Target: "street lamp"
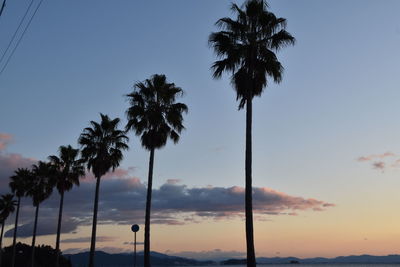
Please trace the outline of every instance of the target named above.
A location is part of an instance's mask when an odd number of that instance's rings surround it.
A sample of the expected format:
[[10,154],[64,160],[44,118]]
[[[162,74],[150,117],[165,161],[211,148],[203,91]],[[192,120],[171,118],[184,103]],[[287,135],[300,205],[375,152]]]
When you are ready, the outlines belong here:
[[134,267],[136,267],[136,234],[139,230],[139,226],[137,224],[133,224],[131,227],[132,232],[134,232]]

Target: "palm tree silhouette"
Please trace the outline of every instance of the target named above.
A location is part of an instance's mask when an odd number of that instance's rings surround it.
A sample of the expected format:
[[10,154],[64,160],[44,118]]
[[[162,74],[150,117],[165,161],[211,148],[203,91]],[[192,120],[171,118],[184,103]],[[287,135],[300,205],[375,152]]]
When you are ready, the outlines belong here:
[[101,116],[101,122],[90,121],[91,127],[85,128],[79,139],[79,143],[82,147],[81,153],[83,159],[86,163],[88,169],[92,171],[96,179],[96,186],[92,230],[91,243],[89,261],[89,267],[94,267],[94,259],[96,236],[97,218],[100,180],[102,176],[112,169],[113,172],[119,165],[123,158],[122,150],[127,150],[128,148],[127,142],[129,140],[124,131],[118,130],[119,118],[111,120],[107,115],[100,114]]
[[28,183],[27,197],[28,196],[32,197],[33,205],[36,209],[35,214],[34,226],[32,239],[31,266],[34,267],[35,263],[35,245],[37,226],[38,217],[39,209],[39,205],[50,196],[53,190],[55,183],[55,175],[53,166],[49,163],[39,161],[37,165],[36,164],[32,166],[32,171],[33,175]]
[[56,173],[56,187],[60,195],[60,200],[58,222],[57,228],[56,243],[56,250],[57,254],[56,259],[56,267],[60,266],[59,265],[59,259],[60,251],[59,247],[60,243],[60,237],[62,216],[63,208],[64,196],[64,192],[72,189],[73,185],[79,186],[79,178],[85,175],[85,171],[82,159],[78,159],[79,153],[79,149],[74,149],[70,145],[66,146],[59,146],[59,156],[54,156],[56,155],[49,156],[49,162],[54,166]]
[[24,197],[28,189],[27,186],[31,176],[32,176],[32,172],[29,169],[25,168],[18,168],[10,178],[9,186],[12,192],[17,198],[17,208],[16,212],[14,229],[13,238],[13,243],[12,258],[11,263],[12,261],[11,267],[15,267],[16,242],[17,233],[18,225],[19,211],[20,207],[21,197]]
[[282,18],[278,18],[272,13],[268,11],[268,5],[262,0],[248,0],[243,4],[243,9],[232,3],[231,9],[237,16],[235,20],[228,17],[219,19],[216,24],[222,31],[210,33],[209,42],[213,48],[219,60],[215,61],[212,66],[214,78],[220,78],[223,72],[232,73],[231,81],[237,94],[237,99],[239,101],[239,110],[246,106],[246,138],[245,161],[245,197],[246,231],[247,255],[247,266],[256,266],[253,231],[252,192],[252,99],[256,96],[261,96],[263,90],[267,85],[267,78],[271,77],[275,83],[279,83],[282,79],[283,67],[276,57],[275,52],[288,45],[294,45],[295,39],[286,30],[286,19]]
[[141,143],[144,148],[150,151],[148,180],[146,206],[145,223],[144,250],[144,267],[150,267],[150,217],[153,173],[154,155],[155,149],[159,149],[166,145],[168,137],[176,144],[179,140],[179,133],[184,129],[182,114],[188,110],[187,106],[182,103],[176,103],[176,98],[183,95],[183,90],[172,83],[167,83],[165,75],[159,75],[155,74],[149,79],[147,79],[143,82],[139,82],[134,85],[134,91],[127,95],[130,105],[126,113],[128,121],[126,127],[126,131],[133,130],[137,136],[141,136]]
[[9,215],[15,211],[15,207],[17,203],[14,199],[14,195],[12,194],[6,194],[1,196],[0,201],[0,220],[2,227],[1,225],[0,244],[0,267],[2,266],[2,253],[3,255],[2,246],[2,241],[4,229],[5,222]]

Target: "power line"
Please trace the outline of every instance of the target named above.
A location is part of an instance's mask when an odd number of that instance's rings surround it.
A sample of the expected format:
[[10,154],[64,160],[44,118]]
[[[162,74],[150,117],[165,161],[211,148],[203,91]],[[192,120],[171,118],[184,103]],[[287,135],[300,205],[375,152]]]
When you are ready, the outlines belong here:
[[8,64],[14,53],[18,47],[22,39],[30,25],[33,19],[37,12],[43,1],[44,0],[40,0],[40,1],[33,13],[25,28],[12,51],[7,59],[7,60],[0,72],[0,76],[4,71]]
[[2,62],[9,49],[14,41],[16,36],[24,21],[34,1],[35,0],[31,0],[31,1],[28,7],[25,12],[25,13],[20,22],[11,39],[6,49],[2,55],[0,59],[0,63]]
[[2,7],[1,5],[0,12],[0,16],[1,16],[5,7],[6,1],[7,0],[3,0]]

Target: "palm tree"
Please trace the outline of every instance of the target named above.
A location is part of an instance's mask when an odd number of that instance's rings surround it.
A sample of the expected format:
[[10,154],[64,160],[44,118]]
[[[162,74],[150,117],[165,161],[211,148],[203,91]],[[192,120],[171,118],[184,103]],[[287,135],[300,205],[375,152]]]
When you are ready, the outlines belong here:
[[78,159],[79,149],[74,149],[70,145],[66,146],[60,146],[59,151],[59,157],[54,155],[49,156],[50,163],[54,166],[57,175],[56,178],[56,186],[58,191],[60,195],[60,201],[58,221],[56,241],[56,250],[57,254],[56,259],[56,267],[60,266],[59,265],[59,258],[60,252],[59,247],[62,216],[64,196],[64,192],[72,189],[73,185],[79,186],[79,178],[85,175],[85,171],[82,160]]
[[149,79],[147,79],[143,82],[139,82],[134,85],[134,91],[127,96],[131,105],[126,112],[128,122],[126,126],[126,131],[133,130],[137,136],[141,136],[141,143],[144,148],[150,151],[149,169],[148,178],[145,220],[144,255],[144,267],[150,267],[150,217],[152,189],[154,154],[155,149],[159,149],[166,145],[168,138],[172,139],[175,144],[179,141],[179,134],[184,129],[182,114],[188,110],[187,106],[182,103],[176,103],[176,98],[183,95],[183,90],[172,83],[167,83],[165,75],[159,75],[155,74]]
[[18,168],[14,173],[14,175],[10,177],[9,187],[10,187],[12,192],[17,198],[17,208],[16,212],[14,229],[13,238],[12,262],[11,267],[15,266],[16,241],[18,224],[19,212],[21,200],[21,197],[24,197],[27,191],[27,183],[32,175],[32,173],[29,169],[25,168]]
[[239,103],[239,110],[246,106],[246,139],[245,162],[245,204],[247,255],[247,266],[256,266],[253,233],[252,188],[252,101],[255,96],[261,96],[263,90],[267,85],[267,78],[272,78],[274,82],[279,83],[282,79],[283,67],[276,57],[275,52],[288,45],[294,45],[295,39],[286,30],[286,19],[282,18],[278,18],[268,10],[268,5],[262,0],[247,0],[241,8],[233,3],[231,9],[237,15],[235,20],[228,17],[219,19],[216,24],[222,31],[210,33],[209,42],[213,48],[218,58],[212,66],[214,78],[220,78],[223,72],[232,73],[231,82],[236,92]]
[[97,217],[100,181],[101,177],[111,170],[114,171],[119,165],[123,157],[122,150],[127,150],[128,148],[127,142],[129,140],[124,131],[118,130],[119,118],[111,120],[107,115],[100,114],[101,116],[101,122],[90,121],[91,127],[85,128],[79,139],[79,143],[82,147],[81,153],[83,159],[86,163],[88,169],[92,171],[96,179],[96,186],[92,230],[91,243],[89,261],[89,267],[94,267],[94,257],[96,237]]
[[36,209],[35,214],[34,226],[32,240],[32,245],[31,266],[34,267],[35,263],[35,245],[37,226],[39,207],[39,205],[51,195],[53,188],[55,184],[54,180],[55,180],[54,170],[53,166],[49,163],[39,161],[37,165],[36,164],[32,166],[32,175],[28,185],[27,195],[31,197],[33,201],[33,205]]
[[0,267],[2,266],[2,241],[4,229],[5,222],[9,215],[15,211],[15,207],[18,203],[13,199],[15,195],[11,194],[6,194],[1,196],[0,201],[0,221],[2,225],[1,229],[0,240]]

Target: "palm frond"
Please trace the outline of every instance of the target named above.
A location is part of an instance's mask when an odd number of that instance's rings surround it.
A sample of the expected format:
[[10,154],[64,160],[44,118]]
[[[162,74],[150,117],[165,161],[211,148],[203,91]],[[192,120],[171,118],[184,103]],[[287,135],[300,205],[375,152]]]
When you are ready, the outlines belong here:
[[[182,97],[184,93],[182,89],[173,83],[169,83],[165,75],[161,74],[156,74],[142,82],[138,82],[134,85],[133,92],[127,95],[130,106],[126,112],[128,121],[125,127],[126,131],[132,130],[138,136],[140,136],[142,146],[149,150],[162,147],[167,143],[168,137],[176,143],[178,139],[175,134],[179,133],[184,129],[183,124],[183,118],[182,113],[185,113],[189,110],[185,104],[175,102],[178,97]],[[171,135],[172,130],[176,133]]]

